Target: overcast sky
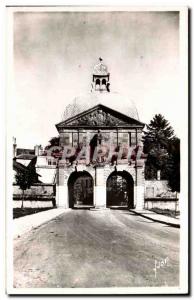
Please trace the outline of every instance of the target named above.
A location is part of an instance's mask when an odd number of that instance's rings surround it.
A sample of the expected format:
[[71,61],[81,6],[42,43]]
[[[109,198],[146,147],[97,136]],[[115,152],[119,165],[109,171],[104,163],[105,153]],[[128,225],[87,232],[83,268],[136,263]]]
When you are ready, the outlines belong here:
[[94,65],[98,62],[98,56],[103,57],[111,75],[111,88],[115,91],[127,94],[129,99],[133,101],[138,109],[140,120],[147,123],[157,113],[163,114],[170,122],[178,137],[181,130],[181,111],[181,107],[179,75],[179,14],[174,12],[49,12],[16,12],[14,16],[14,60],[15,82],[15,99],[16,105],[14,130],[13,134],[17,139],[18,147],[32,147],[36,144],[45,145],[50,138],[57,135],[55,124],[61,121],[61,117],[65,107],[76,95],[90,91],[92,70]]

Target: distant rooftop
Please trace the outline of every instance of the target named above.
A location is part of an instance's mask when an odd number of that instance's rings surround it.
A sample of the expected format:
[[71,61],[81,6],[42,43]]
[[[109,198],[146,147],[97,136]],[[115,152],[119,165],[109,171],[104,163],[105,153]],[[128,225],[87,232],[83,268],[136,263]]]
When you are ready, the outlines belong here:
[[31,160],[36,157],[35,155],[31,154],[24,153],[24,154],[17,155],[16,158],[18,159]]
[[31,149],[21,148],[17,148],[16,152],[16,156],[18,156],[22,154],[26,154],[35,155],[35,149]]

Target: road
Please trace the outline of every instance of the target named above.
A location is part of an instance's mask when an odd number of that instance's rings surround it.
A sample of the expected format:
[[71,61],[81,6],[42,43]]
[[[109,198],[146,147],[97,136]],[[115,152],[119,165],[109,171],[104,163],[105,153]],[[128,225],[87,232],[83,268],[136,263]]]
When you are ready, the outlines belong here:
[[[104,210],[100,211],[80,210],[70,210],[62,215],[22,236],[14,241],[14,287],[19,288],[29,288],[100,287],[129,287],[152,286],[179,286],[179,229],[147,220],[126,210]],[[157,263],[156,271],[154,270]]]

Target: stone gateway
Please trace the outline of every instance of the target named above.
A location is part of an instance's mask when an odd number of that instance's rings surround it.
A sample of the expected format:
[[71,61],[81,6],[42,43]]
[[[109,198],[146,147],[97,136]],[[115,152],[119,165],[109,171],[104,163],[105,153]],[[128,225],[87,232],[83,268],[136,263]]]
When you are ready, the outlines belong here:
[[73,114],[61,122],[56,125],[60,138],[60,144],[63,154],[58,163],[56,178],[56,202],[57,206],[69,208],[84,207],[106,208],[107,207],[126,207],[139,209],[143,209],[144,205],[144,178],[145,156],[142,151],[142,132],[145,125],[138,120],[118,110],[113,109],[111,105],[106,106],[104,102],[100,103],[101,96],[105,99],[103,94],[109,94],[109,100],[111,96],[110,75],[107,68],[100,58],[100,63],[94,67],[94,72],[92,75],[92,85],[91,96],[93,93],[99,97],[99,103],[77,114]]

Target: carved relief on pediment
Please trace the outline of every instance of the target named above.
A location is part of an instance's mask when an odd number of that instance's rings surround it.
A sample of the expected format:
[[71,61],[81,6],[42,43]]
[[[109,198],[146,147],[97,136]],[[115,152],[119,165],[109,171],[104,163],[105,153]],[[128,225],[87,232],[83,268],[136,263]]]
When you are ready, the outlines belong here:
[[90,113],[86,115],[76,119],[69,123],[68,125],[74,125],[78,126],[80,125],[97,126],[116,126],[120,124],[123,124],[123,121],[118,118],[117,118],[102,110],[97,110],[95,111]]

